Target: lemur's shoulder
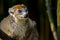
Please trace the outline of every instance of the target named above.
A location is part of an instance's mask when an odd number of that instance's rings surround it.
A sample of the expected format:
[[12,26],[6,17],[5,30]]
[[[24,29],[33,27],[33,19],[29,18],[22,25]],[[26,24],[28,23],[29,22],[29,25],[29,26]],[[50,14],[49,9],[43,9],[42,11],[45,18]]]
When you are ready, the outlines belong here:
[[12,31],[10,31],[11,29],[10,21],[11,23],[10,19],[11,21],[11,16],[9,16],[5,17],[1,22],[0,25],[0,29],[7,34],[10,35]]
[[29,19],[29,23],[31,27],[35,27],[36,26],[36,22],[33,20],[29,18],[28,21]]
[[2,25],[3,22],[3,24],[8,22],[9,18],[9,16],[4,18],[3,18],[1,22]]
[[10,15],[4,18],[3,19],[1,22],[1,26],[2,25],[10,24],[9,23],[12,17]]

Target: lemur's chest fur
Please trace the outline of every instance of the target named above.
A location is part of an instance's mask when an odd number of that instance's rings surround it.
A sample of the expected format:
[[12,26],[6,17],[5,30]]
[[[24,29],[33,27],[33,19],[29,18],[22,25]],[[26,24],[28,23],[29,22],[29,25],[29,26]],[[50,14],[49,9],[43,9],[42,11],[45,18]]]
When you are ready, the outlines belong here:
[[[8,16],[8,17],[3,20],[2,19],[1,26],[1,30],[5,32],[6,34],[12,37],[16,37],[18,40],[18,36],[20,40],[20,37],[22,39],[27,36],[28,36],[28,34],[32,31],[30,30],[34,27],[29,27],[32,25],[29,23],[29,19],[25,20],[21,20],[17,22],[19,23],[15,23],[15,22],[12,17]],[[29,33],[29,31],[30,31],[30,32]]]

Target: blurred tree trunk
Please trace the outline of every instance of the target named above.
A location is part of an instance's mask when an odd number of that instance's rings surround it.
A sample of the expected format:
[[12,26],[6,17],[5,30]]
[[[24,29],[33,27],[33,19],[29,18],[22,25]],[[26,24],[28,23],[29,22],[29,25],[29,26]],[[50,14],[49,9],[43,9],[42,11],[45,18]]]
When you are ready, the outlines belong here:
[[45,12],[47,11],[46,8],[45,0],[38,0],[38,8],[40,15],[40,40],[54,40],[50,27],[50,22],[49,21],[48,14]]

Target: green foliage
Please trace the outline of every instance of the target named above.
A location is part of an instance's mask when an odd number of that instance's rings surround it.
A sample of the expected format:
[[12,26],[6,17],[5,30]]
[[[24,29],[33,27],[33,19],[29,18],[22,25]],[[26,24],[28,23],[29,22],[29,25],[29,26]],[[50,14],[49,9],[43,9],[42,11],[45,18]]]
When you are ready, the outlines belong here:
[[60,24],[60,0],[58,0],[57,3],[57,23],[59,27]]
[[58,0],[57,3],[57,19],[58,31],[58,40],[60,40],[60,0]]

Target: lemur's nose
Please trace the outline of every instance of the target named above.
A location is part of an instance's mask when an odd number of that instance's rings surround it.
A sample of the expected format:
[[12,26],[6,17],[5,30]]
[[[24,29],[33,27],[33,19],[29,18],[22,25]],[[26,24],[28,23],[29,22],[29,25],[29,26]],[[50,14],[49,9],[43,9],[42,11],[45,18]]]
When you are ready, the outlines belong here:
[[28,14],[26,14],[25,17],[26,19],[28,16]]

